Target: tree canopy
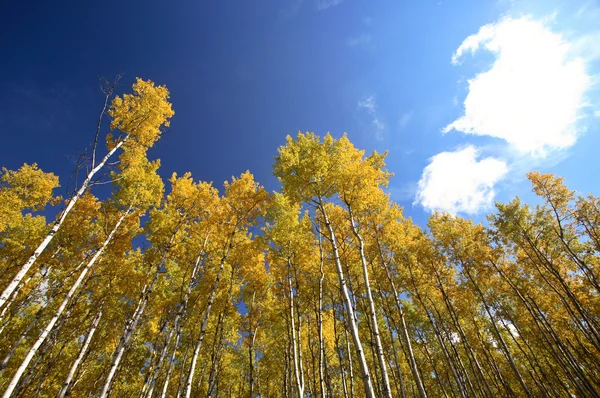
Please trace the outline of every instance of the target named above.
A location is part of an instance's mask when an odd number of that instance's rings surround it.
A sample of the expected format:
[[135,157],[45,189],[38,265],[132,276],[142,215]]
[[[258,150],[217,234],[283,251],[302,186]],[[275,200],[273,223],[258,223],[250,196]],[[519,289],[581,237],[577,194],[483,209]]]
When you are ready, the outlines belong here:
[[[248,171],[226,182],[221,192],[209,183],[195,180],[191,174],[173,175],[166,184],[157,173],[161,162],[147,156],[174,115],[167,88],[138,78],[130,93],[112,98],[113,90],[107,90],[91,149],[79,167],[79,186],[58,197],[59,178],[33,164],[0,172],[0,389],[6,397],[108,397],[412,397],[559,397],[600,396],[600,198],[570,191],[560,177],[534,172],[527,175],[541,203],[529,206],[516,198],[508,204],[497,203],[485,226],[451,214],[433,213],[425,227],[414,224],[385,190],[393,175],[385,166],[386,153],[365,154],[347,139],[300,132],[280,147],[272,168],[281,183],[281,192],[268,193]],[[46,218],[50,207],[60,207],[58,215]],[[112,185],[110,194],[101,186]]]

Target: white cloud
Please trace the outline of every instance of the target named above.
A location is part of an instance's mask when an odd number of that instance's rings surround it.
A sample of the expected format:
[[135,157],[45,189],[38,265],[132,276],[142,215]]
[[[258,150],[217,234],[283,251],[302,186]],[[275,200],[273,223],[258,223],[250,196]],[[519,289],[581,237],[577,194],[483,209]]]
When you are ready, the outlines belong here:
[[362,100],[358,100],[358,107],[373,111],[376,107],[374,95],[371,95]]
[[316,4],[317,10],[325,10],[338,5],[344,0],[316,0]]
[[371,35],[369,34],[362,34],[358,36],[350,38],[346,41],[347,46],[350,47],[354,47],[363,46],[369,44],[371,40]]
[[463,149],[452,152],[442,152],[432,157],[429,164],[424,170],[418,186],[415,204],[420,204],[428,211],[440,210],[455,214],[459,212],[473,214],[491,205],[495,194],[493,187],[507,172],[508,168],[505,162],[492,157],[477,160],[479,154],[477,149],[471,145]]
[[375,130],[375,135],[378,140],[383,139],[383,133],[386,127],[384,122],[380,120],[380,119],[377,113],[377,106],[375,97],[376,96],[372,95],[367,97],[363,100],[358,101],[357,108],[365,110],[371,119],[371,123]]
[[470,134],[495,137],[506,141],[520,153],[543,157],[553,150],[567,148],[574,144],[580,131],[577,124],[581,108],[585,105],[584,94],[591,82],[582,58],[572,56],[575,47],[560,35],[553,32],[542,23],[526,18],[515,19],[505,18],[494,24],[485,25],[475,34],[466,38],[452,57],[452,62],[457,65],[467,52],[474,54],[481,48],[495,55],[495,61],[489,70],[479,74],[469,81],[469,92],[464,102],[465,114],[444,128],[444,133],[454,130]]
[[415,112],[411,110],[411,111],[403,113],[400,117],[398,122],[398,126],[400,130],[404,130],[409,124],[413,117],[414,113]]

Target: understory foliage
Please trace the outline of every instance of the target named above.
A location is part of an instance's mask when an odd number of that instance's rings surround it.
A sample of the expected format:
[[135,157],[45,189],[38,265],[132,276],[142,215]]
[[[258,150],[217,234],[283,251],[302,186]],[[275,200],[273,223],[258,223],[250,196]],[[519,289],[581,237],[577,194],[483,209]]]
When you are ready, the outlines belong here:
[[[138,78],[131,93],[112,99],[114,86],[104,88],[106,96],[93,146],[79,166],[77,187],[63,197],[56,196],[58,178],[33,164],[0,173],[0,392],[15,397],[351,397],[555,397],[600,396],[600,199],[578,196],[557,177],[533,172],[528,175],[541,204],[532,207],[517,200],[497,205],[486,226],[449,214],[434,213],[423,229],[404,216],[385,190],[392,174],[385,169],[386,153],[365,155],[346,138],[319,137],[311,133],[288,137],[275,159],[274,172],[281,182],[281,192],[267,193],[248,171],[226,182],[221,190],[188,174],[171,176],[166,185],[157,173],[160,163],[146,156],[173,115],[166,88]],[[46,219],[52,208],[62,209],[56,217]],[[111,120],[106,135],[103,119]]]

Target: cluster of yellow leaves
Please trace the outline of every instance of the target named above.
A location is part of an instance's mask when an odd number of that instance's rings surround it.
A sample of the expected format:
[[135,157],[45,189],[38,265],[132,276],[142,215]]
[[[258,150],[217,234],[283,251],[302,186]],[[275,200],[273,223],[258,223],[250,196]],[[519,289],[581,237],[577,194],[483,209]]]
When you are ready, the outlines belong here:
[[[113,100],[109,114],[113,119],[111,125],[111,129],[117,129],[126,134],[128,140],[147,148],[151,147],[159,138],[161,133],[161,126],[167,127],[171,124],[169,120],[174,114],[169,100],[169,90],[164,86],[157,86],[151,81],[138,78],[133,87],[134,94],[126,94],[121,97],[117,97]],[[109,147],[114,144],[111,136],[109,139]]]

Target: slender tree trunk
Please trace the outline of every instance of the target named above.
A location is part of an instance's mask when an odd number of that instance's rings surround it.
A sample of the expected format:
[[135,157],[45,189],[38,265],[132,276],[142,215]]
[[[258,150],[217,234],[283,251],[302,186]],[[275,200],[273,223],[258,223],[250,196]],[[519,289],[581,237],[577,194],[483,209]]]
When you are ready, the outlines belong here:
[[319,369],[319,381],[321,398],[326,398],[324,379],[325,346],[323,336],[323,282],[324,278],[323,263],[324,261],[321,234],[318,235],[320,260],[318,294],[317,312],[319,347],[319,359],[318,363]]
[[295,321],[294,308],[294,294],[292,286],[292,276],[290,260],[287,260],[288,276],[288,282],[289,296],[288,305],[291,324],[291,333],[293,356],[294,371],[296,386],[299,398],[304,398],[304,387],[303,377],[301,377],[301,359],[299,359]]
[[339,254],[337,242],[333,227],[330,222],[326,211],[322,202],[320,202],[320,209],[324,218],[325,223],[329,233],[329,238],[332,246],[334,261],[335,262],[343,298],[348,316],[347,322],[349,327],[357,354],[361,370],[361,375],[367,398],[375,398],[375,395],[370,374],[364,352],[360,339],[359,333],[354,311],[346,283],[344,273]]
[[28,352],[4,393],[3,398],[10,397],[27,367],[39,348],[44,342],[63,313],[65,309],[94,264],[104,251],[124,219],[132,211],[131,206],[120,218],[102,245],[84,268],[50,321],[37,340]]
[[165,398],[167,393],[170,380],[170,376],[174,365],[181,335],[181,329],[184,316],[185,317],[192,288],[196,280],[203,255],[204,256],[206,247],[210,233],[208,233],[205,238],[200,254],[199,254],[192,270],[192,273],[183,297],[180,308],[176,316],[174,323],[174,328],[176,335],[175,343],[173,349],[169,362],[169,366],[167,372],[161,395],[161,398]]
[[[33,276],[29,276],[23,283],[18,286],[18,287],[10,297],[8,301],[0,313],[0,324],[2,324],[4,320],[4,317],[10,309],[12,305],[16,300],[18,296],[21,289],[29,283]],[[25,297],[21,302],[17,308],[11,311],[11,317],[5,322],[9,323],[11,318],[12,318],[12,314],[16,313],[23,305],[25,303],[29,302],[29,298],[34,296],[30,293],[37,290],[54,267],[50,266],[45,268],[35,286],[28,295],[29,297]],[[51,257],[50,259],[55,258],[62,248],[59,247]],[[0,329],[0,336],[6,325],[4,323]]]
[[156,269],[153,279],[150,285],[146,285],[142,291],[142,296],[134,313],[127,323],[118,345],[113,355],[111,366],[99,397],[104,398],[108,397],[113,384],[116,373],[119,367],[124,353],[131,339],[144,312],[150,296],[157,282],[159,274],[159,269]]
[[118,369],[123,356],[135,331],[140,320],[143,315],[151,295],[158,281],[161,270],[173,245],[175,237],[181,226],[183,219],[181,219],[172,233],[167,246],[165,247],[159,263],[156,265],[153,278],[150,284],[146,284],[143,289],[135,311],[131,317],[127,321],[118,345],[113,354],[111,366],[99,397],[104,398],[108,397],[113,384]]
[[185,398],[191,398],[193,380],[197,361],[203,340],[205,336],[211,311],[215,296],[219,286],[220,280],[224,267],[226,261],[233,245],[233,240],[236,232],[235,228],[231,235],[226,251],[222,257],[220,263],[219,268],[213,288],[210,294],[204,314],[200,332],[194,351],[190,368],[187,379],[185,390]]
[[346,325],[344,325],[345,338],[346,344],[346,349],[348,361],[349,365],[348,364],[349,373],[350,395],[351,398],[355,398],[354,379],[354,369],[351,350],[350,340],[348,337],[348,333]]
[[175,317],[174,323],[160,357],[158,364],[151,378],[149,390],[146,396],[151,398],[154,390],[157,378],[163,362],[168,350],[168,346],[174,332],[175,332],[176,336],[175,344],[166,377],[161,396],[164,397],[168,388],[169,380],[179,341],[181,332],[181,321],[187,310],[187,307],[192,287],[196,279],[196,276],[199,270],[201,260],[204,254],[206,245],[208,241],[209,234],[207,234],[205,238],[203,246],[200,253],[197,258],[192,269],[192,273],[178,312]]
[[503,337],[498,329],[495,319],[485,298],[479,286],[474,279],[466,265],[462,264],[463,269],[469,279],[475,288],[477,293],[480,298],[492,325],[494,331],[499,341],[503,351],[509,363],[511,368],[514,372],[519,382],[527,395],[528,396],[532,396],[531,392],[523,379]]
[[79,271],[83,265],[85,260],[84,260],[71,272],[56,286],[52,290],[45,299],[41,306],[36,312],[33,320],[29,323],[27,327],[20,335],[18,340],[13,344],[9,353],[5,357],[0,365],[0,370],[5,369],[8,364],[10,360],[21,344],[26,339],[27,335],[31,330],[38,322],[44,310],[48,305],[52,301],[59,290],[63,287],[65,282],[75,273]]
[[434,273],[438,284],[438,288],[442,296],[449,315],[460,337],[461,342],[465,349],[465,351],[470,359],[471,365],[475,367],[475,375],[479,377],[480,382],[486,388],[487,392],[491,397],[495,396],[484,374],[481,366],[473,349],[466,336],[462,327],[458,316],[452,303],[451,302],[442,282],[438,271],[434,269]]
[[[211,365],[211,373],[209,376],[209,384],[207,392],[207,397],[212,397],[214,392],[214,396],[218,396],[218,391],[219,379],[218,375],[221,368],[221,357],[224,343],[225,315],[226,317],[225,310],[219,314],[219,318],[217,324],[217,332],[215,334],[215,341],[217,338],[217,333],[218,331],[218,340],[215,353],[214,354],[214,359]],[[231,266],[230,282],[225,302],[229,302],[231,298],[235,273],[235,268]]]
[[394,301],[400,315],[401,321],[402,333],[407,349],[411,371],[416,385],[420,395],[423,398],[427,398],[427,394],[420,376],[418,366],[415,357],[405,318],[403,305],[400,302],[399,295],[389,269],[388,265],[384,260],[378,240],[379,252],[381,261],[384,268],[394,296]]
[[102,307],[92,322],[90,329],[75,361],[72,365],[70,369],[66,379],[58,395],[59,398],[63,398],[68,395],[75,375],[78,370],[80,365],[87,354],[89,346],[91,342],[101,318],[102,318],[103,312]]
[[185,364],[187,363],[187,359],[192,345],[188,344],[184,355],[183,360],[181,363],[179,375],[178,379],[177,394],[176,393],[177,398],[181,396],[183,388],[182,387],[184,377],[185,369]]
[[333,319],[334,333],[335,345],[338,358],[340,365],[341,377],[342,381],[342,385],[344,393],[344,398],[348,398],[348,390],[346,378],[346,371],[344,365],[344,360],[342,354],[342,349],[339,343],[339,335],[337,329],[337,318],[335,312],[335,308],[336,304],[332,297],[332,306],[334,310]]
[[378,361],[381,372],[383,395],[388,398],[392,398],[391,391],[385,358],[381,341],[375,307],[371,289],[367,262],[364,251],[364,241],[355,221],[351,206],[347,203],[349,212],[351,228],[359,244],[359,250],[361,261],[364,282],[367,295],[368,307],[372,325],[372,330],[374,338]]
[[162,364],[167,354],[169,345],[175,330],[174,326],[170,331],[164,346],[158,359],[156,366],[148,383],[148,389],[145,395],[146,397],[151,398],[153,394],[157,378],[162,367]]
[[444,340],[435,320],[425,303],[421,295],[412,271],[412,267],[409,262],[408,267],[412,284],[415,290],[415,295],[427,316],[440,346],[447,364],[450,369],[455,380],[460,393],[461,398],[468,398],[468,393],[455,367],[448,351],[444,343]]
[[250,340],[248,348],[249,358],[249,390],[250,398],[254,398],[254,387],[255,383],[254,370],[255,369],[254,362],[254,346],[257,333],[258,327],[254,331],[250,330],[249,332],[251,336],[250,335]]
[[207,397],[213,397],[218,377],[218,370],[221,357],[221,353],[224,337],[224,317],[223,313],[219,313],[219,318],[217,324],[217,330],[215,333],[215,339],[213,343],[213,352],[211,360],[211,368],[209,376],[207,392]]
[[390,371],[396,387],[396,391],[399,391],[402,398],[406,398],[406,388],[400,365],[400,361],[398,355],[395,343],[393,332],[395,330],[398,337],[398,341],[402,350],[407,358],[408,358],[401,340],[398,327],[395,321],[389,312],[387,304],[385,301],[383,293],[380,288],[378,291],[381,301],[384,314],[384,318],[388,323],[390,331],[390,342],[392,353],[392,357],[394,361],[394,366],[396,373],[392,368]]
[[175,326],[176,332],[176,337],[175,342],[173,348],[172,354],[169,361],[169,366],[165,378],[161,395],[161,398],[165,398],[167,393],[171,374],[174,366],[175,361],[181,334],[181,327],[177,321]]
[[88,188],[93,178],[98,171],[103,168],[108,160],[123,144],[127,137],[118,142],[113,149],[108,152],[98,165],[89,172],[81,187],[69,201],[66,207],[61,213],[49,232],[27,261],[23,264],[18,272],[0,296],[0,308],[3,308],[7,301],[38,258],[44,251],[57,233],[68,215],[75,205],[77,201],[81,198]]

